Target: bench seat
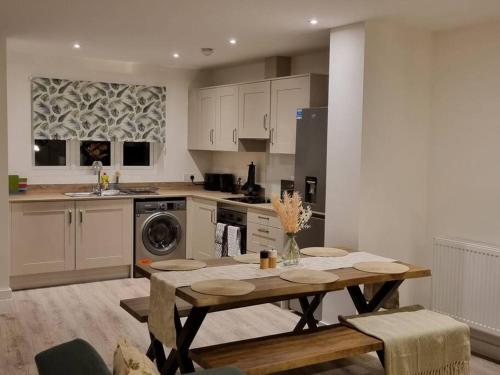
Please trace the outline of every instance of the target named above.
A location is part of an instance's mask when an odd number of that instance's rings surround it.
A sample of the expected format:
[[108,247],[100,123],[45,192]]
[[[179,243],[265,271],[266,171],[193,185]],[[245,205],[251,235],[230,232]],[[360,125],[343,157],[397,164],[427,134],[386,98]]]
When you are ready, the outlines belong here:
[[[142,323],[147,323],[150,309],[150,296],[145,297],[141,297],[121,300],[120,302],[120,306],[137,320]],[[180,317],[186,317],[189,313],[192,307],[193,306],[188,303],[180,298],[176,298],[176,303]]]
[[337,325],[332,325],[318,328],[314,330],[305,330],[298,333],[287,333],[199,348],[190,350],[190,357],[203,368],[214,368],[228,366],[236,367],[249,375],[263,375],[323,363],[342,358],[366,353],[383,349],[383,342],[379,340],[348,327]]

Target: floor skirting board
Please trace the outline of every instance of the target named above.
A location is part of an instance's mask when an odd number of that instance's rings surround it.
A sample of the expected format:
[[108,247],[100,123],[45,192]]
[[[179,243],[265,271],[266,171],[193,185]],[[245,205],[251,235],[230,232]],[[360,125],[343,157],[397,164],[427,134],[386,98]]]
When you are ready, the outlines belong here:
[[10,281],[12,290],[20,290],[25,289],[81,283],[117,279],[130,277],[130,266],[126,265],[127,266],[120,266],[82,270],[76,270],[29,275],[11,276]]
[[484,333],[474,329],[471,329],[471,341],[472,351],[485,357],[493,360],[500,363],[500,337],[495,336]]

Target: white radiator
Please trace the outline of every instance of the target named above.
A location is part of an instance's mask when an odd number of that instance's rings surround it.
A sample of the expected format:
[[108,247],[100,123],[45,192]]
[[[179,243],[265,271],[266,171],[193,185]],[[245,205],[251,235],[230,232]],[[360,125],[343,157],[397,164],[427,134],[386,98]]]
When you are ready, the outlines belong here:
[[485,244],[469,242],[465,240],[434,238],[432,277],[433,292],[432,297],[432,305],[434,311],[446,314],[466,323],[472,328],[500,337],[500,248]]

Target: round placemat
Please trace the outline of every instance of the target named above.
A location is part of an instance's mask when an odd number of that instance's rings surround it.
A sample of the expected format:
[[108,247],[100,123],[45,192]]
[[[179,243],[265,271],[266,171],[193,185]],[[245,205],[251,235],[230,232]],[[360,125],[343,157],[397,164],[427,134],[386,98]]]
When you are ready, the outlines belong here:
[[206,263],[201,261],[186,259],[172,259],[174,260],[169,260],[154,262],[150,264],[151,267],[158,270],[169,271],[184,271],[195,270],[206,267]]
[[[233,257],[234,260],[241,263],[254,264],[259,264],[260,262],[260,254],[256,253],[249,253],[245,254],[239,255]],[[279,255],[277,261],[279,264],[282,260],[280,256]]]
[[197,292],[204,294],[220,296],[238,296],[247,294],[251,292],[255,289],[255,285],[249,282],[231,279],[214,279],[212,280],[208,280],[196,282],[191,285],[191,289]]
[[402,264],[391,262],[371,261],[373,262],[362,262],[354,264],[353,267],[358,270],[372,273],[389,274],[399,274],[407,272],[410,268],[407,266]]
[[336,248],[318,247],[309,247],[307,248],[301,249],[301,253],[305,255],[320,257],[340,257],[348,255],[348,252],[344,250]]
[[330,283],[334,282],[339,279],[339,276],[330,272],[314,270],[306,269],[293,269],[295,270],[286,271],[280,274],[280,278],[292,282],[296,283],[311,284],[321,284]]

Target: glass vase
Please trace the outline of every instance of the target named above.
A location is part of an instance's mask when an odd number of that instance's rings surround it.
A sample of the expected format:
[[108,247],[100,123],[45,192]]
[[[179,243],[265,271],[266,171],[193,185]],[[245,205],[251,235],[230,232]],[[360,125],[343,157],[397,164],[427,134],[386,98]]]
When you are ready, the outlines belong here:
[[300,254],[300,250],[298,245],[296,241],[296,233],[287,233],[287,239],[285,245],[283,257],[283,266],[296,266],[299,264]]

